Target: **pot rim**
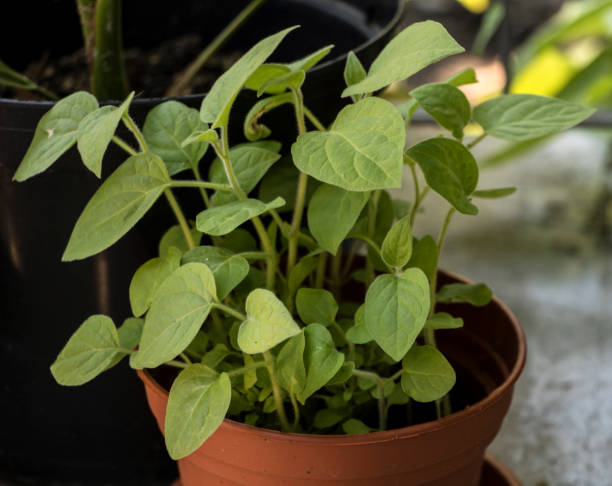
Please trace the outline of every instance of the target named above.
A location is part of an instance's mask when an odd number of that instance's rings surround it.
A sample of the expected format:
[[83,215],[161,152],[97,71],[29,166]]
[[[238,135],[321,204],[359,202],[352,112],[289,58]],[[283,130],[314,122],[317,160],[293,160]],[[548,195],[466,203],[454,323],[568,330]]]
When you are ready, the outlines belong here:
[[[518,379],[525,365],[527,350],[525,334],[513,312],[498,298],[494,296],[492,300],[507,317],[517,336],[518,346],[516,361],[505,380],[487,396],[466,409],[436,420],[402,428],[359,434],[328,434],[324,435],[312,434],[289,433],[252,426],[227,418],[223,419],[223,427],[239,433],[253,433],[266,440],[320,444],[323,443],[339,445],[346,444],[370,444],[399,439],[404,439],[431,433],[470,419],[474,416],[492,407],[503,398],[508,388],[512,387]],[[137,372],[142,381],[150,385],[156,394],[168,398],[168,393],[151,375],[147,369],[142,369]],[[444,271],[440,273],[466,283],[473,283],[468,279],[457,275],[451,272]]]
[[[397,26],[403,14],[405,8],[405,4],[404,0],[396,0],[396,9],[394,15],[384,27],[373,36],[357,46],[353,51],[357,54],[376,42],[386,35]],[[183,102],[196,101],[205,97],[208,92],[181,96],[167,97],[135,98],[132,102],[133,105],[147,105],[152,104],[156,105],[169,100],[175,100]],[[21,104],[34,107],[46,107],[50,108],[58,102],[56,101],[49,101],[23,100],[0,97],[0,103],[10,105],[16,105]],[[320,64],[307,71],[311,73],[317,72],[326,68],[332,64],[343,60],[347,58],[349,52],[345,52]],[[119,104],[124,100],[102,100],[101,104]]]

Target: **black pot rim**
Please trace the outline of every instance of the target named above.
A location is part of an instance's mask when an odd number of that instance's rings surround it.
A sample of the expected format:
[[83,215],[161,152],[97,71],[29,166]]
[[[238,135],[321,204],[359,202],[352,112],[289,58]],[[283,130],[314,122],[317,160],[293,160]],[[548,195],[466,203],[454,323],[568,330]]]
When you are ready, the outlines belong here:
[[[405,8],[405,4],[404,0],[396,0],[396,10],[390,21],[379,31],[374,35],[354,49],[355,55],[363,51],[386,35],[397,26],[401,18]],[[207,93],[201,93],[175,97],[135,98],[132,102],[133,105],[156,105],[166,101],[172,100],[184,102],[197,101],[204,98]],[[22,100],[0,97],[0,103],[8,105],[24,105],[34,107],[46,107],[50,108],[56,104],[56,101],[44,101]],[[310,74],[324,69],[332,64],[347,59],[348,51],[321,63],[309,70]],[[104,100],[100,103],[107,104],[120,104],[123,100]]]

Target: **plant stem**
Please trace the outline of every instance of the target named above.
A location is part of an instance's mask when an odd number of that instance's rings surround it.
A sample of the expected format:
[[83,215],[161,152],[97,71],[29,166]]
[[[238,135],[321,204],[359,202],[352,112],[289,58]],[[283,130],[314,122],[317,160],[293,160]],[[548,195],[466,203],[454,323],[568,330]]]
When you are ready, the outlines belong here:
[[482,141],[488,134],[485,132],[479,136],[473,140],[473,141],[466,145],[467,148],[470,149],[472,148]]
[[[382,256],[378,247],[373,241],[376,225],[376,218],[378,210],[378,204],[381,192],[380,190],[375,190],[371,198],[368,216],[368,233],[367,237],[369,241],[365,241],[377,250],[378,254]],[[374,268],[371,259],[367,258],[366,261],[366,282],[368,285],[375,279]]]
[[178,361],[172,360],[167,362],[166,362],[163,364],[168,365],[174,367],[180,368],[184,368],[183,369],[188,367],[188,364]]
[[85,55],[90,75],[90,86],[93,91],[93,71],[95,47],[95,29],[96,7],[96,0],[76,0],[77,8],[79,16],[85,49]]
[[124,66],[122,41],[121,0],[96,0],[94,64],[93,69],[92,90],[97,99],[108,100],[121,100],[127,95],[127,81]]
[[[308,179],[308,175],[304,172],[300,172],[297,190],[294,210],[291,227],[289,243],[287,265],[287,275],[289,275],[295,264],[297,257],[298,235],[303,215],[305,203]],[[306,133],[304,114],[303,97],[300,89],[292,90],[294,97],[294,102],[295,114],[297,122],[298,135]]]
[[[204,186],[200,186],[200,192],[202,196],[202,198],[206,208],[210,208],[210,201],[208,197],[208,195]],[[203,182],[199,169],[197,165],[196,165],[192,167],[192,171],[197,182]],[[231,187],[227,189],[231,190]]]
[[319,259],[317,268],[316,273],[315,288],[323,288],[327,263],[328,256],[326,252],[324,252],[319,255]]
[[190,229],[183,212],[180,207],[178,202],[172,193],[171,189],[168,187],[163,191],[172,209],[184,235],[186,242],[190,250],[196,247]]
[[290,431],[291,427],[288,420],[285,412],[280,390],[280,388],[275,378],[274,359],[269,350],[263,353],[266,365],[270,378],[276,409],[281,425],[282,430],[286,432]]
[[319,119],[315,116],[311,110],[309,110],[304,104],[303,109],[305,114],[309,121],[320,131],[326,131],[326,127],[321,123]]
[[149,153],[149,149],[147,144],[142,133],[127,111],[123,116],[122,119],[125,125],[130,131],[136,139],[142,152]]
[[373,372],[355,369],[351,372],[354,376],[364,378],[375,382],[378,388],[378,402],[379,424],[379,430],[386,430],[386,412],[384,392],[384,383],[379,375]]
[[181,353],[180,356],[186,364],[192,364],[191,360],[188,357],[185,353]]
[[227,314],[237,318],[238,320],[242,321],[246,320],[247,317],[243,314],[228,306],[219,302],[213,304],[214,307],[226,313]]
[[228,185],[208,182],[204,181],[180,180],[173,180],[171,184],[173,188],[174,187],[181,187],[202,188],[206,188],[218,191],[233,192],[232,188]]
[[132,148],[129,144],[117,136],[113,136],[112,141],[126,152],[131,156],[137,155],[137,151]]
[[289,395],[293,410],[294,413],[294,417],[292,430],[296,429],[299,423],[300,417],[300,410],[296,399],[294,394],[293,393],[289,393]]
[[[352,238],[358,239],[364,242],[377,253],[380,258],[384,261],[382,258],[382,253],[380,247],[370,238],[364,235],[353,235]],[[395,272],[393,268],[385,264],[390,274]],[[372,274],[371,281],[374,280],[374,270],[372,265],[370,270]],[[368,269],[365,270],[368,271]]]
[[184,94],[186,88],[201,69],[206,62],[235,32],[266,0],[252,0],[211,42],[173,83],[166,92],[166,96],[179,96]]
[[407,165],[409,165],[411,172],[413,180],[414,186],[414,199],[410,214],[410,224],[412,228],[416,214],[420,200],[420,191],[417,173],[416,172],[415,163],[411,163]]
[[266,363],[262,361],[259,361],[246,366],[229,371],[227,373],[230,378],[235,376],[239,376],[244,374],[255,369],[261,368],[266,366]]

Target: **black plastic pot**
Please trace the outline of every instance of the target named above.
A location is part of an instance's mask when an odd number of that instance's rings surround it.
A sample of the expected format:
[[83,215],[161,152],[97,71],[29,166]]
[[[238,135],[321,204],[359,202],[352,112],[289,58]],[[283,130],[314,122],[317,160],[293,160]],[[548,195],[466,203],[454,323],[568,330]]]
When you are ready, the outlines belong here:
[[[0,100],[0,365],[3,372],[0,412],[2,427],[0,446],[0,479],[13,484],[157,484],[176,475],[174,463],[169,461],[135,374],[123,363],[92,382],[79,388],[62,388],[53,381],[48,367],[75,328],[88,316],[98,312],[112,316],[118,325],[129,315],[128,288],[131,276],[140,264],[156,253],[156,242],[172,220],[163,210],[141,222],[119,243],[99,255],[81,262],[60,263],[61,254],[77,217],[100,182],[83,167],[74,148],[50,170],[19,185],[10,181],[33,135],[36,123],[53,103]],[[353,48],[366,65],[370,63],[399,22],[403,0],[360,0],[341,2],[326,0],[270,0],[231,41],[246,48],[263,36],[297,23],[302,25],[278,52],[278,60],[292,60],[330,43],[337,45],[333,55],[310,73],[304,92],[308,106],[323,119],[328,121],[338,107],[336,99],[343,86],[342,74],[346,52]],[[2,46],[17,45],[23,50],[2,51],[2,59],[18,68],[40,56],[41,43],[53,54],[68,52],[81,41],[72,2],[56,1],[37,6],[35,19],[25,2],[10,2],[3,6],[3,19],[29,19],[23,42],[2,40]],[[131,0],[125,3],[126,46],[138,41],[149,45],[158,38],[195,29],[212,37],[245,2],[233,1],[211,10],[210,2],[195,2],[170,12],[148,6],[150,2]],[[136,99],[131,112],[141,124],[147,111],[163,99]],[[253,93],[243,93],[231,115],[238,119],[254,102]],[[103,161],[106,175],[125,158],[119,151],[111,151]],[[180,100],[198,108],[203,96],[188,96]]]

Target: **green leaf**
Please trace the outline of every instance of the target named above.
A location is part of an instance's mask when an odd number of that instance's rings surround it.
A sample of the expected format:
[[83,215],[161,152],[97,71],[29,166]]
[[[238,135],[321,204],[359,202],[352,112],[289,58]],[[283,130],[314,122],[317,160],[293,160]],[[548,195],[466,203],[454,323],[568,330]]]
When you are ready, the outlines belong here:
[[259,122],[262,116],[274,109],[287,103],[291,103],[293,100],[293,93],[284,93],[275,96],[267,97],[258,101],[250,110],[244,120],[243,130],[246,138],[250,141],[256,141],[267,137],[271,134],[271,130],[266,126]]
[[0,59],[0,85],[11,86],[20,89],[32,90],[37,88],[36,84],[28,78],[10,67]]
[[365,319],[367,330],[379,346],[395,361],[400,361],[412,346],[424,326],[430,308],[429,284],[426,276],[420,269],[410,268],[399,276],[393,275],[382,275],[376,278],[367,291],[365,303]]
[[[160,257],[164,257],[172,247],[177,248],[182,254],[190,249],[182,229],[179,225],[174,225],[167,230],[162,237],[158,246],[158,252]],[[190,231],[194,244],[199,245],[203,235],[197,229],[193,228]]]
[[304,356],[305,340],[304,333],[300,332],[286,341],[279,353],[276,359],[276,375],[279,385],[291,395],[297,395],[303,388],[306,381],[306,371],[304,363]]
[[268,203],[253,199],[247,199],[233,202],[217,207],[205,210],[198,214],[196,220],[196,226],[199,231],[215,236],[221,236],[229,233],[245,222],[270,210],[285,205],[285,200],[279,197]]
[[[245,390],[248,390],[254,386],[257,382],[257,372],[255,368],[243,374],[243,385]],[[244,367],[249,366],[255,364],[255,361],[253,357],[243,352]]]
[[482,283],[469,285],[460,283],[456,283],[454,284],[449,284],[442,287],[437,294],[437,301],[441,303],[461,303],[465,302],[478,307],[487,305],[492,300],[492,290]]
[[474,68],[467,68],[462,71],[446,79],[444,82],[457,87],[462,85],[473,84],[478,82]]
[[212,349],[204,354],[200,363],[214,370],[227,356],[231,355],[231,351],[227,347],[225,344],[217,343]]
[[[288,88],[289,89],[296,92],[303,84],[305,80],[305,72],[302,70],[291,71],[281,76],[274,78],[268,80],[261,85],[257,93],[257,97],[265,93],[269,92],[276,93],[280,87],[283,91]],[[272,91],[268,91],[269,87],[274,89]]]
[[[218,132],[214,129],[208,129],[203,131],[201,130],[196,130],[186,138],[185,138],[181,144],[181,147],[186,147],[189,145],[196,143],[205,143],[214,142],[218,141]],[[206,124],[203,125],[206,126]]]
[[120,351],[119,337],[115,325],[109,317],[101,315],[94,315],[85,320],[68,341],[51,366],[51,374],[60,385],[75,386],[88,382],[107,369]]
[[[295,198],[298,184],[299,172],[292,162],[290,157],[284,157],[272,167],[262,180],[258,192],[258,198],[261,200],[270,200],[279,196],[286,200],[286,205],[279,209],[279,212],[286,211],[292,211],[295,206]],[[313,194],[321,183],[315,179],[309,179],[307,187],[306,201],[308,205]]]
[[[133,350],[139,343],[144,323],[144,320],[136,317],[131,317],[126,319],[123,323],[117,330],[119,341],[119,346],[125,350]],[[115,357],[112,362],[108,365],[106,369],[110,369],[121,361],[127,354],[120,352]]]
[[350,341],[355,344],[365,344],[372,341],[372,337],[369,332],[365,323],[365,305],[362,304],[357,310],[354,317],[354,326],[350,327],[346,332],[346,338]]
[[412,253],[412,233],[410,221],[410,215],[404,217],[394,224],[389,231],[383,241],[381,249],[382,258],[386,264],[392,267],[402,268],[407,264],[411,257]]
[[229,407],[231,396],[231,384],[228,376],[225,372],[218,375],[205,366],[197,364],[193,364],[181,371],[172,386],[169,395],[165,423],[165,441],[170,456],[176,460],[183,458],[199,448],[203,443],[221,424]]
[[457,87],[444,83],[433,83],[421,86],[411,91],[410,94],[426,112],[430,115],[443,127],[451,131],[454,137],[462,140],[464,127],[469,123],[471,116],[471,109],[470,104],[466,97]]
[[346,361],[340,368],[336,374],[327,384],[330,385],[335,385],[342,384],[352,377],[352,373],[355,368],[355,363],[352,361]]
[[167,361],[171,360],[187,348],[194,338],[211,310],[213,303],[217,300],[214,276],[206,265],[199,263],[189,263],[180,267],[162,282],[155,295],[151,306],[147,314],[138,352],[131,356],[130,365],[136,369],[156,367]]
[[[267,63],[259,66],[251,76],[247,80],[244,87],[251,90],[259,92],[264,85],[270,81],[285,75],[291,73],[291,69],[286,64]],[[266,93],[277,94],[284,92],[287,87],[283,85],[270,85],[265,90]]]
[[76,143],[79,130],[79,124],[86,116],[98,108],[98,102],[94,96],[85,92],[77,92],[57,102],[39,121],[31,143],[13,178],[17,181],[23,181],[42,172],[52,165],[58,158]]
[[134,226],[155,202],[169,184],[170,179],[163,163],[156,155],[142,153],[129,158],[110,175],[97,191],[85,207],[74,228],[66,249],[62,257],[62,261],[71,261],[85,258],[106,249],[118,240]]
[[495,1],[489,6],[483,15],[478,32],[472,46],[472,51],[476,56],[483,57],[485,53],[486,48],[490,41],[498,30],[502,22],[506,16],[506,6],[503,2]]
[[408,149],[406,154],[420,165],[428,185],[443,197],[461,213],[473,215],[478,214],[478,209],[470,201],[468,196],[475,190],[478,182],[478,166],[473,156],[463,144],[453,140],[439,137],[426,140]]
[[427,235],[422,238],[414,245],[412,257],[408,263],[408,267],[416,267],[421,269],[425,274],[430,282],[433,282],[437,270],[439,254],[439,250],[435,241],[432,236]]
[[288,285],[289,295],[291,296],[295,295],[301,285],[304,281],[317,267],[319,260],[317,256],[312,255],[310,256],[306,256],[299,260],[297,264],[293,268],[290,273],[288,279]]
[[320,324],[310,324],[304,330],[305,341],[304,356],[304,362],[306,370],[306,379],[304,387],[297,395],[299,401],[304,404],[307,398],[324,386],[333,378],[340,369],[344,362],[344,354],[337,350],[330,332]]
[[183,263],[195,262],[199,262],[208,266],[214,275],[218,298],[222,300],[248,275],[250,267],[246,259],[223,248],[212,246],[199,246],[183,255]]
[[109,145],[122,118],[127,111],[135,93],[131,92],[127,98],[119,107],[109,106],[104,106],[90,113],[79,123],[77,147],[85,166],[89,169],[99,178],[101,177],[101,170],[103,157]]
[[342,424],[342,428],[346,434],[365,434],[376,430],[366,425],[360,420],[352,418]]
[[347,56],[344,72],[344,79],[347,86],[351,86],[358,83],[362,81],[366,78],[367,74],[365,69],[353,51],[350,51]]
[[407,125],[410,123],[414,114],[418,108],[418,104],[415,99],[411,99],[407,101],[396,106],[396,108],[401,115]]
[[263,289],[256,289],[247,296],[246,307],[247,319],[241,324],[238,335],[238,343],[242,351],[249,354],[263,353],[289,338],[300,333],[300,329],[285,306],[271,291]]
[[405,141],[405,131],[403,119],[392,104],[380,98],[367,98],[341,109],[330,130],[326,132],[313,131],[300,135],[291,150],[295,164],[302,171],[323,182],[335,185],[350,191],[366,191],[391,187],[401,187],[403,158],[402,154]]
[[463,327],[463,318],[456,318],[447,313],[441,312],[435,314],[427,320],[425,324],[424,329],[433,330],[438,330],[455,329]]
[[132,313],[138,317],[142,316],[149,308],[153,300],[155,293],[162,282],[180,266],[181,258],[181,253],[178,249],[171,247],[165,256],[151,259],[139,267],[132,278],[129,288],[129,297]]
[[310,201],[307,212],[308,227],[312,235],[323,249],[335,255],[338,248],[356,222],[370,197],[370,192],[351,192],[333,185],[321,184],[313,195]]
[[502,139],[513,141],[524,141],[563,131],[580,123],[593,114],[595,110],[580,105],[557,99],[525,94],[513,94],[511,95],[503,95],[476,106],[474,110],[474,118],[484,129],[489,134]]
[[[230,157],[231,163],[240,187],[245,194],[249,194],[255,187],[270,168],[275,163],[282,157],[276,152],[265,148],[259,143],[251,143],[238,145],[230,149]],[[227,184],[227,177],[221,160],[217,158],[212,162],[209,172],[209,181],[216,183]],[[218,191],[213,195],[211,200],[216,207],[237,200],[237,196],[234,193]]]
[[406,28],[387,44],[371,65],[367,76],[364,80],[345,89],[342,97],[373,92],[383,88],[397,81],[404,80],[431,64],[451,55],[464,52],[463,48],[452,38],[441,24],[431,21],[426,21],[413,24]]
[[496,199],[505,197],[511,195],[515,193],[517,189],[516,187],[506,187],[502,188],[483,190],[478,190],[471,194],[475,197],[479,198]]
[[297,27],[291,27],[278,33],[261,40],[239,59],[234,65],[218,78],[205,98],[202,103],[200,113],[201,120],[212,124],[212,128],[227,126],[230,110],[238,94],[246,82],[257,69],[273,52],[288,33]]
[[171,100],[160,104],[149,111],[143,126],[143,134],[150,150],[161,158],[166,165],[170,176],[187,169],[195,168],[207,150],[209,144],[205,141],[198,140],[185,146],[182,144],[195,132],[204,132],[209,128],[206,124],[200,121],[198,111],[177,101]]
[[329,291],[321,289],[305,288],[301,288],[297,291],[296,298],[296,305],[299,316],[305,324],[318,323],[328,327],[335,322],[336,315],[339,307],[334,297]]
[[328,55],[330,51],[334,48],[334,45],[328,45],[300,59],[286,65],[293,71],[303,70],[306,71],[318,64],[322,59]]
[[251,233],[245,229],[238,228],[222,238],[220,246],[235,253],[254,251],[258,251],[258,245],[255,239]]
[[331,427],[339,423],[346,417],[346,413],[343,413],[343,411],[335,409],[322,409],[317,411],[313,421],[313,427],[320,429],[326,429]]
[[454,386],[456,379],[455,373],[451,365],[442,354],[434,346],[428,345],[422,346],[415,346],[406,355],[402,363],[403,373],[401,379],[401,385],[404,392],[417,402],[430,402],[444,397]]

